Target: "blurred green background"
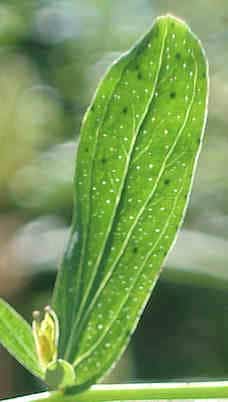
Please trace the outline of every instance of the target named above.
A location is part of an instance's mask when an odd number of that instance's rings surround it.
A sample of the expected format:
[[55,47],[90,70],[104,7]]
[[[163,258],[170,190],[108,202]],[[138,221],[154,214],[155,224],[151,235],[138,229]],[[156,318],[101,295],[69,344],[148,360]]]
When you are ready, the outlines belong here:
[[[128,49],[150,26],[155,16],[169,12],[185,19],[201,39],[207,51],[210,64],[211,82],[211,91],[208,126],[186,221],[174,249],[168,258],[161,278],[155,290],[129,348],[115,369],[105,381],[148,381],[227,378],[228,372],[228,156],[228,2],[224,0],[194,0],[190,1],[170,0],[82,0],[1,0],[0,5],[0,283],[0,294],[16,307],[18,311],[31,321],[31,311],[48,303],[71,220],[72,206],[72,180],[76,148],[79,134],[80,122],[98,82],[108,65],[122,52]],[[33,378],[1,348],[0,353],[0,398],[43,390],[43,385]]]

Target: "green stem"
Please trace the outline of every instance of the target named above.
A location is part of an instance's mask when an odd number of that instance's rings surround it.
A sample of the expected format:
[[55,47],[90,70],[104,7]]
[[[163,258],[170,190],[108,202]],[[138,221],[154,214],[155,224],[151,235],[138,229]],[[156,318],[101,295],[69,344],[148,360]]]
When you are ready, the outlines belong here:
[[96,385],[91,387],[89,390],[76,394],[77,393],[71,394],[68,390],[67,394],[59,391],[53,392],[48,392],[21,397],[9,400],[6,402],[31,402],[35,401],[50,402],[94,402],[138,400],[171,399],[198,399],[221,398],[228,398],[228,381],[216,381],[212,382],[193,382],[189,383],[185,382],[175,383],[134,384]]

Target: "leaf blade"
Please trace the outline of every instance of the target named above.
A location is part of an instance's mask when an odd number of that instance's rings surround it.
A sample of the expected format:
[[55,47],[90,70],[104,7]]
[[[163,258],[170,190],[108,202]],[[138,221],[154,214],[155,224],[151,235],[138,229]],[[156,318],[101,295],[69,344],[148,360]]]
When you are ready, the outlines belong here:
[[[75,322],[65,355],[75,366],[76,374],[79,384],[98,380],[123,351],[136,324],[159,275],[160,267],[173,242],[184,215],[206,120],[207,86],[207,66],[200,43],[183,22],[169,16],[157,20],[152,29],[133,49],[111,68],[101,85],[83,124],[77,164],[76,176],[78,225],[80,242],[76,248],[74,242],[68,244],[78,251],[77,288],[81,290],[71,315],[72,323]],[[111,92],[108,84],[114,73],[120,78]],[[104,115],[99,116],[103,98],[109,101]],[[94,130],[96,141],[92,140],[91,133],[95,126],[93,114],[99,123],[98,131]],[[91,160],[85,158],[86,149],[92,156]],[[132,97],[129,104],[129,89]]]
[[38,377],[43,378],[43,374],[40,368],[36,355],[35,349],[35,345],[31,328],[27,322],[7,303],[2,299],[0,297],[0,342],[8,351],[11,354],[24,366],[33,374]]

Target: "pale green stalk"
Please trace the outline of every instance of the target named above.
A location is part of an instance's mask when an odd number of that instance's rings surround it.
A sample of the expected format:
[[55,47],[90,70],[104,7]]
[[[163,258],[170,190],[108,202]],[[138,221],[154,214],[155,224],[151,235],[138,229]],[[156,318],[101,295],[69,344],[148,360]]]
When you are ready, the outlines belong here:
[[8,402],[34,402],[38,401],[47,402],[94,402],[138,400],[141,401],[148,400],[195,399],[228,398],[228,381],[215,381],[211,382],[195,382],[165,383],[143,384],[126,384],[104,385],[95,385],[88,390],[77,394],[67,394],[59,391],[57,392],[48,392],[21,397],[8,400]]

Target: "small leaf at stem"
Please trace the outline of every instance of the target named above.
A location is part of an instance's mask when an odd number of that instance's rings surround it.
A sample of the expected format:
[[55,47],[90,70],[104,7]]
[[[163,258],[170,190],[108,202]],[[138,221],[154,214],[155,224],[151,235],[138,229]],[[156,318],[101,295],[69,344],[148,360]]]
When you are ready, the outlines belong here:
[[34,339],[31,327],[11,306],[0,298],[0,342],[8,351],[11,354],[25,367],[33,374],[38,377],[43,378],[43,373],[41,369],[37,358]]
[[100,84],[82,125],[80,143],[77,159],[75,182],[76,200],[71,234],[56,285],[53,302],[60,321],[60,355],[74,365],[78,385],[90,384],[100,379],[115,362],[126,346],[160,273],[161,266],[174,241],[185,212],[206,121],[208,82],[207,63],[200,43],[185,23],[171,16],[166,16],[157,19],[151,30],[135,47],[114,63]]
[[51,388],[56,389],[63,389],[67,387],[71,386],[76,383],[74,368],[67,362],[61,359],[58,359],[58,360],[54,362],[49,364],[46,370],[45,375],[45,381]]

